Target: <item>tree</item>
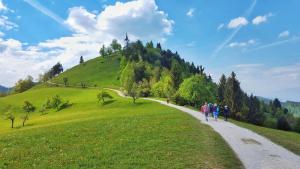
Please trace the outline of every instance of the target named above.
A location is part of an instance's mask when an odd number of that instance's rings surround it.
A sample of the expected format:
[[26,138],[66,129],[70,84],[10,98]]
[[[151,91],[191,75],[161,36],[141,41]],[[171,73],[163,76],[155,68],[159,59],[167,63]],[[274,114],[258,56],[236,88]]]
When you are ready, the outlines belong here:
[[99,52],[100,56],[105,57],[106,55],[106,50],[105,45],[103,45],[100,50]]
[[225,93],[226,81],[226,77],[223,73],[222,75],[219,82],[218,87],[218,91],[217,100],[219,104],[225,106],[224,103],[224,99],[225,99],[224,97]]
[[27,78],[23,80],[21,79],[17,82],[14,88],[14,91],[17,93],[21,93],[33,87],[34,85],[33,78],[31,76],[27,76]]
[[62,64],[58,62],[58,63],[53,66],[51,70],[51,78],[54,77],[62,72],[63,72],[63,68]]
[[55,95],[53,98],[52,96],[51,107],[56,109],[58,112],[60,110],[60,106],[63,102],[60,96],[59,95]]
[[212,83],[208,83],[203,75],[195,75],[191,77],[184,80],[180,86],[179,90],[178,91],[179,96],[186,100],[187,101],[192,105],[196,107],[197,107],[204,103],[205,102],[214,102],[215,100],[215,95],[216,90]]
[[160,52],[162,49],[161,44],[159,43],[157,43],[156,48],[159,49]]
[[14,123],[15,117],[13,113],[8,113],[7,116],[7,120],[8,118],[11,122],[11,128],[14,128]]
[[35,111],[35,107],[28,101],[25,101],[23,107],[24,112],[25,110],[25,115],[21,117],[23,120],[23,128],[25,125],[25,123],[28,119],[29,121],[29,114],[30,112],[34,112]]
[[116,39],[114,39],[111,44],[111,48],[112,48],[114,52],[119,51],[122,49],[121,43],[120,45]]
[[138,93],[138,86],[135,81],[135,75],[133,63],[128,63],[124,69],[121,74],[121,83],[128,95],[132,97],[133,99],[134,104],[136,99],[137,99]]
[[63,78],[64,86],[66,87],[68,84],[68,78],[66,77]]
[[233,115],[233,116],[237,115],[235,114],[240,111],[242,106],[242,101],[241,103],[242,97],[242,90],[241,90],[239,81],[236,79],[236,75],[233,71],[231,75],[228,79],[227,78],[226,85],[224,95],[225,100],[225,104],[227,104],[230,108]]
[[291,128],[285,116],[282,116],[278,118],[277,123],[277,128],[281,130],[283,130],[290,131],[291,129]]
[[101,90],[97,96],[99,102],[102,102],[102,104],[105,104],[105,98],[112,99],[113,97],[109,94],[103,90]]
[[262,125],[265,119],[263,115],[260,111],[260,101],[256,98],[258,97],[256,97],[251,94],[251,95],[248,100],[248,107],[249,109],[247,113],[246,120],[251,123],[254,124],[258,125]]
[[78,63],[83,64],[84,62],[83,56],[82,55],[80,58],[80,62]]
[[180,84],[182,81],[182,75],[181,77],[182,72],[181,67],[178,61],[174,59],[172,61],[171,69],[170,73],[171,71],[171,75],[173,86],[174,84],[173,88],[177,90],[178,89]]

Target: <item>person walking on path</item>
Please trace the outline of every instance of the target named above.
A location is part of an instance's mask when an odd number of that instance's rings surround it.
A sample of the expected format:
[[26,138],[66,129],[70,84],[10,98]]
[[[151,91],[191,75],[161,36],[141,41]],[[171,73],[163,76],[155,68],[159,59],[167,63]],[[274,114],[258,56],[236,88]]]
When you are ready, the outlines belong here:
[[208,116],[210,109],[209,111],[209,107],[206,101],[204,107],[203,105],[203,110],[204,112],[206,121],[208,121]]
[[228,121],[229,113],[229,109],[227,105],[225,105],[224,110],[224,117],[225,121]]
[[215,120],[216,121],[217,121],[219,113],[219,108],[217,104],[215,103],[213,107],[213,116]]

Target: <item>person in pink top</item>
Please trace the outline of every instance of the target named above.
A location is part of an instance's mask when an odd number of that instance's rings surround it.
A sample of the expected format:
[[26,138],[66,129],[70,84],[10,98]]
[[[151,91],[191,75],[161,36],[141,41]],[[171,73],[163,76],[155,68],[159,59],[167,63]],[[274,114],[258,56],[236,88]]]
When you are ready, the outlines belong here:
[[209,107],[206,101],[205,104],[203,107],[203,109],[205,116],[206,121],[208,121]]

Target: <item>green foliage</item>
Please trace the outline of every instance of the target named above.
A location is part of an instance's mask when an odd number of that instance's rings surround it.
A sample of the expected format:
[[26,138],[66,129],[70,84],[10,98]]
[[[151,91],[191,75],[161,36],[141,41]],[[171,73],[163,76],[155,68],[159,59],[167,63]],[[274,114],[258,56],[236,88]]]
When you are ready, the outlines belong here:
[[35,110],[35,108],[32,103],[28,102],[30,101],[25,101],[22,108],[23,108],[24,112],[28,113],[36,111]]
[[6,114],[6,119],[10,120],[11,122],[11,128],[14,128],[15,115],[11,112],[10,112]]
[[22,80],[22,79],[18,81],[15,85],[14,90],[17,93],[21,93],[27,90],[28,90],[34,86],[33,78],[30,76],[29,75],[26,79]]
[[225,104],[229,106],[231,109],[232,115],[235,116],[238,111],[239,113],[242,107],[242,101],[243,93],[240,87],[240,83],[239,82],[236,78],[236,76],[234,72],[233,71],[230,77],[229,76],[226,82],[224,94],[224,98]]
[[66,87],[68,84],[68,78],[66,77],[63,78],[64,86]]
[[111,47],[114,52],[119,51],[122,49],[121,43],[120,45],[116,39],[114,39],[111,44]]
[[105,102],[106,97],[108,99],[112,99],[113,98],[110,94],[103,90],[102,90],[98,93],[97,97],[99,102],[102,102],[103,105]]
[[207,81],[203,75],[195,75],[191,77],[184,80],[180,87],[178,91],[179,96],[186,100],[188,102],[193,106],[199,106],[205,102],[215,102],[216,100],[215,95],[216,97],[216,89],[214,85],[210,82],[207,82]]

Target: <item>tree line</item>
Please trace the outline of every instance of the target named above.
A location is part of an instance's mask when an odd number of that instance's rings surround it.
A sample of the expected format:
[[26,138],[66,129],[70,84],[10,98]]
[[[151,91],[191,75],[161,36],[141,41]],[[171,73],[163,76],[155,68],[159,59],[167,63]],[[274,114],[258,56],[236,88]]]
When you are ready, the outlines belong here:
[[[229,106],[231,112],[230,116],[234,119],[257,125],[283,130],[300,132],[300,118],[294,117],[292,113],[289,113],[287,109],[282,106],[280,101],[276,99],[267,104],[257,98],[254,94],[249,95],[241,89],[239,80],[237,79],[236,75],[233,71],[228,78],[223,74],[218,83],[213,82],[211,76],[205,73],[203,65],[196,66],[192,63],[188,62],[181,58],[177,52],[162,49],[161,44],[157,42],[156,47],[152,42],[148,42],[144,45],[140,40],[131,43],[126,35],[125,44],[121,51],[123,56],[121,59],[120,81],[123,88],[126,93],[133,98],[134,103],[138,97],[146,97],[150,96],[157,97],[163,97],[180,105],[189,105],[198,109],[204,102],[217,103],[221,108],[221,115],[225,105]],[[111,44],[109,51],[116,51],[120,52],[120,46],[117,51],[113,49]],[[106,57],[110,56],[108,52],[102,56]],[[115,40],[112,44],[118,43]],[[101,49],[105,49],[104,45]]]

